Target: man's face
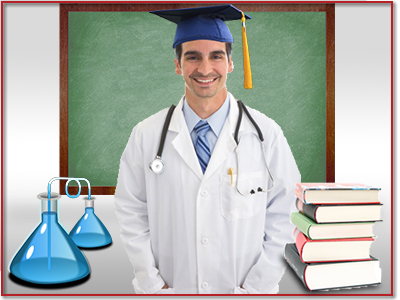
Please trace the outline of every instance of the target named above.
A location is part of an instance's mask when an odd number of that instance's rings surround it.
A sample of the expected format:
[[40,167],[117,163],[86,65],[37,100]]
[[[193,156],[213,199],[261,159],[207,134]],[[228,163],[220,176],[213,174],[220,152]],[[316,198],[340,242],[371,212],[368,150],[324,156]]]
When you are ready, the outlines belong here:
[[181,65],[175,60],[176,73],[183,76],[186,86],[185,90],[187,97],[196,96],[202,98],[210,98],[224,94],[226,90],[226,85],[227,74],[233,70],[233,64],[231,59],[228,60],[225,43],[208,40],[196,40],[183,43],[182,48]]

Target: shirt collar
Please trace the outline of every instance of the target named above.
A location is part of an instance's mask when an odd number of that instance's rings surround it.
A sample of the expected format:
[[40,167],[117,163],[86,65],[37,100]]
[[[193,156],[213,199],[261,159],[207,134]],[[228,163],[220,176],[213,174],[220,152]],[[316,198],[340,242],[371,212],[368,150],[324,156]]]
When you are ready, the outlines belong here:
[[[214,134],[218,137],[222,129],[229,112],[230,106],[229,93],[223,104],[218,110],[205,120],[208,122]],[[191,108],[188,104],[185,97],[183,103],[183,108],[182,108],[188,128],[190,133],[191,133],[195,126],[201,119]]]

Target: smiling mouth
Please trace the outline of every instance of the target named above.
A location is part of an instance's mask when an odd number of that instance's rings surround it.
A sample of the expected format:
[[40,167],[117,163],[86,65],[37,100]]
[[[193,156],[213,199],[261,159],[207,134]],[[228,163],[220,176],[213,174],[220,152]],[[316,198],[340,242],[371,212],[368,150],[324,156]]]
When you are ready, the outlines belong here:
[[209,83],[214,82],[217,78],[206,79],[192,78],[197,82],[206,84]]

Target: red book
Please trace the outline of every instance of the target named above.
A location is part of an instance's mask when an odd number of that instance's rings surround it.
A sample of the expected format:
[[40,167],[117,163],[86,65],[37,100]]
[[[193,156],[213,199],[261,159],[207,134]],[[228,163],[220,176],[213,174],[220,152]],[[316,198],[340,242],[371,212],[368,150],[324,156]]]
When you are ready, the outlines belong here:
[[362,238],[340,239],[334,239],[312,240],[305,236],[300,230],[296,228],[293,234],[295,240],[295,244],[302,262],[308,263],[321,262],[348,261],[370,260],[370,249],[371,245],[374,240],[373,238]]

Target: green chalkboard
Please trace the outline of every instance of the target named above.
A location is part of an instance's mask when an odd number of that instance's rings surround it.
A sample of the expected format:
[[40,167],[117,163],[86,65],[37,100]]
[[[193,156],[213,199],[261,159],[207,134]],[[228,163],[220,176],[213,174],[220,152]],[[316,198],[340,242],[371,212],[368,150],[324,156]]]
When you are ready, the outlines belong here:
[[[146,12],[130,11],[68,11],[68,104],[67,173],[63,176],[88,178],[93,186],[102,187],[97,193],[111,193],[117,182],[120,158],[133,128],[137,123],[171,104],[177,104],[184,92],[184,83],[182,77],[175,74],[174,65],[174,54],[172,46],[176,25]],[[327,181],[326,114],[326,13],[322,11],[270,12],[248,12],[254,18],[246,22],[254,89],[246,91],[243,87],[243,75],[241,21],[227,23],[234,38],[233,55],[234,71],[228,75],[227,85],[230,92],[237,98],[275,120],[282,128],[291,148],[304,182],[309,181]],[[111,191],[105,192],[111,186]]]

